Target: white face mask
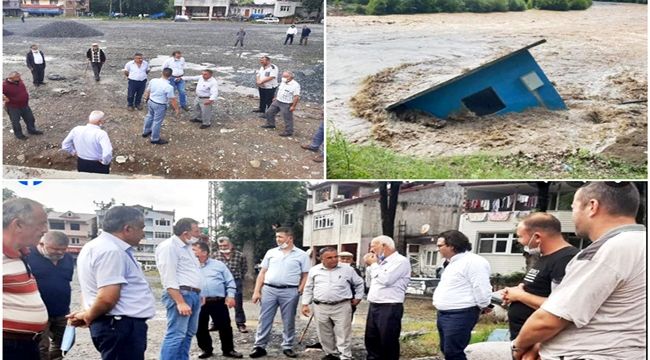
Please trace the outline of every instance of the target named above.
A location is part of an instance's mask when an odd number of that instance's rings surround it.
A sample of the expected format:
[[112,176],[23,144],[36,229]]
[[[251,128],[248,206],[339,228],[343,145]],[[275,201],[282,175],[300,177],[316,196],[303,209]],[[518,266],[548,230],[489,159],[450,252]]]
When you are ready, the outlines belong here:
[[529,247],[534,238],[534,235],[532,235],[528,243],[524,248],[524,251],[528,252],[531,256],[540,256],[541,254],[541,247],[539,246],[535,248],[531,248]]
[[223,250],[220,249],[220,252],[225,254],[229,254],[231,251],[231,249],[227,249]]
[[187,242],[188,244],[192,245],[198,242],[200,240],[197,238],[192,236]]
[[288,243],[284,242],[286,243],[282,243],[278,245],[280,248],[281,249],[285,249],[289,246]]
[[289,81],[288,78],[283,77],[282,80],[283,83],[287,83]]
[[343,263],[339,262],[338,264],[343,267],[349,267],[352,265],[349,263]]

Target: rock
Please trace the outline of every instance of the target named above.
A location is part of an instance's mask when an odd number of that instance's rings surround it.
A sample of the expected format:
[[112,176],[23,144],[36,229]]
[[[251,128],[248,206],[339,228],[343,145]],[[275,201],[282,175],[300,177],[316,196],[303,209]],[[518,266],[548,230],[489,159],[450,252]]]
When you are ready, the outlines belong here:
[[127,161],[127,157],[125,156],[117,156],[115,159],[115,160],[118,164],[122,164],[126,162]]
[[83,97],[87,96],[86,95],[86,93],[84,92],[80,92],[79,95]]
[[69,89],[59,88],[53,88],[51,91],[57,95],[61,95],[69,93],[70,91]]
[[236,130],[234,129],[220,129],[220,133],[228,133],[233,132]]
[[61,81],[67,79],[64,76],[56,74],[50,74],[46,77],[50,80],[55,81]]
[[19,162],[24,163],[26,160],[26,158],[24,154],[19,154],[21,155],[17,155],[17,157],[16,157]]
[[251,160],[253,161],[250,161],[251,166],[255,168],[259,168],[261,164],[260,161],[256,160]]

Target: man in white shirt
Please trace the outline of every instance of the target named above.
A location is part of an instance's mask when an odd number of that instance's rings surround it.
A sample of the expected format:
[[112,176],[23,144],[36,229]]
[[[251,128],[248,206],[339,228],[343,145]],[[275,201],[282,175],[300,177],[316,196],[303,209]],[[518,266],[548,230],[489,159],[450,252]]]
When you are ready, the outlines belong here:
[[174,93],[174,88],[169,84],[168,80],[172,73],[171,68],[163,68],[162,74],[161,78],[154,79],[150,82],[148,87],[143,96],[148,105],[148,112],[144,120],[144,126],[142,136],[144,138],[151,136],[150,142],[153,144],[163,145],[169,142],[161,138],[160,134],[162,123],[166,113],[167,105],[168,101],[174,109],[177,116],[180,112]]
[[186,65],[184,57],[182,57],[182,52],[177,50],[172,53],[172,57],[168,59],[163,63],[162,68],[168,68],[172,69],[172,73],[168,80],[170,85],[174,86],[174,89],[178,91],[179,97],[180,107],[186,111],[189,111],[189,107],[187,105],[187,99],[186,94],[185,83],[183,79],[184,72]]
[[297,28],[292,24],[287,30],[286,35],[285,42],[284,40],[284,45],[286,45],[289,40],[289,44],[292,45],[294,37],[297,33]]
[[259,61],[261,66],[256,75],[256,85],[258,86],[260,101],[259,108],[252,112],[264,113],[271,104],[275,95],[278,84],[278,70],[277,66],[271,63],[271,59],[267,56],[262,56]]
[[282,73],[282,82],[279,87],[276,96],[271,105],[266,112],[265,115],[267,121],[266,124],[261,126],[262,128],[275,129],[275,117],[279,111],[281,112],[285,123],[285,130],[279,135],[284,137],[293,136],[293,113],[295,110],[300,98],[300,84],[294,80],[294,74],[288,70]]
[[134,59],[125,64],[123,71],[128,80],[127,102],[128,110],[133,111],[135,107],[139,110],[143,109],[141,102],[144,93],[146,89],[147,78],[150,71],[149,65],[147,61],[143,60],[143,55],[140,53],[134,53]]
[[372,240],[370,246],[371,252],[364,256],[370,282],[370,286],[367,298],[370,304],[369,306],[365,332],[365,344],[368,354],[366,359],[398,360],[400,351],[399,337],[401,330],[401,322],[403,314],[403,305],[406,289],[410,280],[411,268],[409,260],[397,252],[393,239],[382,234]]
[[30,51],[26,54],[26,62],[27,66],[32,73],[33,77],[33,84],[37,87],[44,84],[44,71],[46,66],[45,57],[42,51],[40,51],[38,45],[32,43]]
[[488,261],[482,257],[471,252],[471,244],[466,236],[457,230],[449,230],[438,235],[437,244],[441,256],[450,261],[443,272],[440,282],[433,293],[433,304],[437,310],[437,325],[440,338],[440,346],[446,360],[465,360],[466,356],[464,351],[470,341],[471,333],[481,313],[487,313],[491,311],[490,304],[492,289],[490,282],[490,267]]
[[94,110],[89,116],[87,125],[74,127],[62,142],[62,149],[72,155],[77,156],[77,171],[82,172],[99,173],[108,174],[110,171],[110,165],[112,158],[112,146],[107,133],[101,127],[104,123],[104,113],[100,111]]
[[213,115],[213,105],[216,101],[218,97],[218,82],[213,76],[213,71],[209,69],[204,69],[201,76],[183,76],[183,80],[193,81],[194,80],[199,80],[196,89],[196,97],[193,106],[192,116],[190,121],[201,123],[200,129],[204,129],[211,126]]

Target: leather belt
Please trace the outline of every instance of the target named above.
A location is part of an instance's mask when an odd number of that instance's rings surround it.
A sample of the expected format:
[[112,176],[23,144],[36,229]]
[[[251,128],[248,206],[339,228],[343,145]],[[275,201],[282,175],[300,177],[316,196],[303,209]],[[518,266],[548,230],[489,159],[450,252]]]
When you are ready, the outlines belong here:
[[124,315],[103,315],[98,317],[93,321],[119,321],[123,319],[128,319],[138,321],[146,321],[149,319],[145,318],[137,318]]
[[208,302],[216,302],[223,301],[226,299],[223,297],[205,297],[205,301]]
[[200,289],[188,286],[180,285],[179,288],[181,290],[192,291],[196,293],[200,293],[201,291]]
[[31,341],[40,342],[42,336],[42,332],[40,333],[23,333],[9,332],[3,331],[3,340],[5,339],[10,340],[27,341]]
[[210,97],[199,97],[199,99],[210,99]]
[[317,300],[313,300],[314,303],[318,305],[322,305],[320,304],[327,305],[337,305],[346,302],[348,302],[352,299],[343,299],[343,300],[332,302],[321,301]]
[[150,99],[147,101],[149,101],[155,104],[162,105],[167,105],[165,104],[158,103]]
[[296,288],[298,288],[298,285],[276,285],[265,283],[263,284],[266,286],[267,286],[279,289]]

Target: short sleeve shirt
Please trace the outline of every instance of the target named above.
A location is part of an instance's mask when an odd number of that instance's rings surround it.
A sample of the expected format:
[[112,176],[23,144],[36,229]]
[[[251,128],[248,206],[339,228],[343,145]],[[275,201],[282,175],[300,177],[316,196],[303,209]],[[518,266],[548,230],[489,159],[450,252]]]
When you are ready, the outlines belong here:
[[174,90],[173,86],[169,84],[169,82],[160,78],[150,80],[149,86],[150,92],[150,100],[156,103],[161,104],[167,104],[168,100],[175,97]]
[[261,265],[262,268],[267,269],[265,276],[265,283],[278,286],[299,286],[302,273],[308,273],[310,269],[310,263],[308,255],[302,250],[294,247],[287,255],[278,247],[268,250],[263,259]]
[[277,100],[283,103],[293,103],[294,96],[300,96],[300,91],[301,89],[299,84],[295,79],[288,82],[282,82],[279,87],[276,97]]
[[258,71],[258,77],[263,78],[269,77],[273,77],[273,79],[268,81],[258,87],[266,89],[272,89],[278,87],[278,68],[274,64],[270,64],[269,67],[265,68],[262,65]]
[[136,81],[140,81],[147,80],[147,71],[149,68],[148,62],[144,60],[139,67],[133,60],[128,62],[125,66],[124,70],[126,70],[129,74],[128,79]]

